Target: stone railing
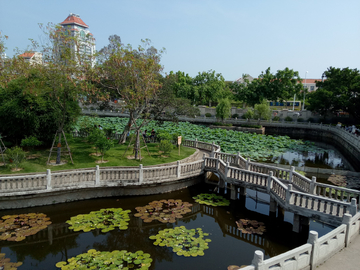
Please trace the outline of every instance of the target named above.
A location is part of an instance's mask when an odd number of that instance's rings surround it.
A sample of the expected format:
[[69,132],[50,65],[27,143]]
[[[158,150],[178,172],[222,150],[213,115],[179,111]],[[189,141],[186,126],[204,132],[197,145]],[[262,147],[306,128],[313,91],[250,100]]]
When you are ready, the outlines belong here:
[[143,167],[142,165],[134,168],[115,167],[111,168],[103,167],[101,168],[97,165],[95,169],[77,170],[52,172],[49,168],[46,173],[42,174],[0,177],[0,194],[3,196],[11,196],[23,194],[30,194],[34,191],[46,191],[68,189],[75,189],[96,187],[120,186],[150,184],[175,181],[179,179],[189,178],[203,174],[203,159],[197,161],[183,164],[178,161],[176,165],[171,165],[155,167],[156,166]]
[[263,252],[259,250],[255,251],[253,260],[251,265],[247,266],[241,269],[248,270],[263,270],[276,269],[280,270],[291,269],[295,270],[310,269],[314,269],[345,247],[348,247],[349,243],[359,234],[360,222],[360,212],[353,217],[349,214],[345,214],[343,220],[343,224],[320,238],[318,238],[318,233],[314,231],[310,231],[308,241],[308,243],[284,253],[268,259],[264,260],[264,256]]
[[[283,207],[287,210],[294,211],[304,216],[311,217],[317,216],[322,221],[329,223],[340,223],[342,218],[347,211],[354,216],[357,212],[356,198],[353,198],[348,202],[341,200],[340,197],[332,198],[317,195],[312,192],[307,193],[296,190],[293,190],[293,185],[287,183],[292,181],[286,179],[285,183],[273,175],[272,171],[268,174],[251,171],[237,167],[230,166],[229,162],[225,163],[222,159],[209,157],[205,157],[205,170],[213,171],[219,174],[221,179],[230,184],[248,187],[268,193]],[[293,172],[289,176],[299,179],[301,175],[297,175]],[[225,153],[217,153],[218,156],[229,160],[229,158],[225,157]],[[312,189],[316,188],[314,178],[311,182]],[[358,194],[360,192],[352,189],[351,192]],[[229,155],[230,158],[234,159],[233,155]],[[304,177],[304,181],[308,178]]]
[[[214,161],[210,162],[210,159],[205,160],[205,167],[208,161],[210,168],[215,168],[216,160],[218,159],[235,166],[243,170],[241,173],[247,176],[243,179],[245,181],[256,176],[256,174],[258,178],[260,174],[268,176],[272,172],[272,176],[279,180],[284,184],[291,184],[294,189],[301,192],[315,195],[337,201],[350,203],[353,198],[355,198],[360,208],[360,191],[316,182],[316,177],[308,178],[296,172],[294,167],[287,169],[250,161],[250,159],[245,160],[239,153],[237,155],[220,152],[215,152],[210,155],[214,157]],[[251,172],[258,173],[250,176]]]

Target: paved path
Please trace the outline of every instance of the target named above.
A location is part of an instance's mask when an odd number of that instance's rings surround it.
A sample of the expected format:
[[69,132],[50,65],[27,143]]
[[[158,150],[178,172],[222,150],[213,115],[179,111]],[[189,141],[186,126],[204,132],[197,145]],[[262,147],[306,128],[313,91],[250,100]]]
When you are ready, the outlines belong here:
[[360,236],[358,236],[350,243],[349,247],[345,248],[326,261],[325,263],[317,267],[316,270],[343,270],[341,269],[348,270],[359,270],[360,268]]

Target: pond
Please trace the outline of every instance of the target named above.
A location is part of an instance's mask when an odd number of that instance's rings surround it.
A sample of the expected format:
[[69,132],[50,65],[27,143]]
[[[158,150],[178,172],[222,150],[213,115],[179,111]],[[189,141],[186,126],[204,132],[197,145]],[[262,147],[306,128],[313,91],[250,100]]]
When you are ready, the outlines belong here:
[[[266,258],[272,257],[305,243],[308,236],[308,231],[299,234],[292,232],[292,213],[285,212],[283,221],[278,217],[269,217],[269,195],[249,190],[247,196],[231,202],[229,207],[218,207],[206,206],[196,203],[192,197],[202,193],[211,193],[215,187],[205,184],[200,184],[195,186],[169,193],[157,195],[132,197],[116,197],[90,200],[39,207],[1,211],[0,216],[15,214],[39,212],[44,213],[50,217],[52,224],[47,228],[19,242],[0,241],[0,251],[14,262],[20,261],[24,264],[17,269],[56,269],[55,264],[92,249],[104,251],[125,250],[133,252],[141,250],[150,254],[153,261],[150,269],[154,270],[167,269],[178,270],[189,269],[226,269],[230,265],[246,265],[251,264],[255,250],[260,250],[264,252]],[[179,256],[172,252],[171,248],[155,246],[149,236],[157,234],[159,230],[183,225],[188,229],[201,228],[204,232],[209,233],[208,237],[212,240],[209,244],[209,249],[204,250],[204,256],[192,257]],[[120,208],[131,210],[129,226],[127,230],[113,230],[106,233],[97,230],[89,232],[75,232],[69,229],[69,225],[65,223],[70,217],[95,211],[105,208]],[[163,199],[179,199],[193,204],[191,210],[175,223],[160,223],[156,220],[146,224],[138,217],[132,215],[137,212],[134,207],[143,206],[153,201]],[[266,230],[263,235],[249,234],[244,234],[237,230],[236,223],[240,219],[250,219],[265,223]],[[312,221],[309,229],[319,231],[319,237],[334,229],[332,227]],[[223,195],[229,199],[228,194]]]
[[268,162],[299,167],[311,167],[327,169],[344,170],[353,170],[352,166],[349,163],[346,159],[334,146],[319,142],[315,142],[316,150],[303,151],[299,150],[297,151],[291,150],[287,151],[280,155],[268,159]]

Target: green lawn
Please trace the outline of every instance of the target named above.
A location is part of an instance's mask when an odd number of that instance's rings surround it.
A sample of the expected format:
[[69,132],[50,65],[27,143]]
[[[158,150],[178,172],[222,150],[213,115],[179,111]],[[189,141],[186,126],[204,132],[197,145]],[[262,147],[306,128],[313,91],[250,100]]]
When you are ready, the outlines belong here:
[[[101,167],[116,166],[139,166],[141,163],[144,166],[153,165],[172,162],[183,159],[191,155],[195,152],[195,149],[186,147],[181,147],[179,157],[178,148],[174,148],[168,157],[165,157],[163,153],[159,153],[158,143],[151,143],[147,144],[150,152],[150,157],[145,147],[141,151],[142,161],[126,158],[129,156],[133,156],[133,149],[130,147],[123,158],[123,156],[128,144],[120,145],[115,142],[115,146],[107,152],[103,158],[109,162],[105,163],[96,163],[97,160],[101,160],[101,156],[94,156],[89,154],[95,153],[96,151],[91,144],[87,143],[84,138],[74,138],[69,141],[70,147],[74,164],[71,164],[70,158],[66,155],[62,155],[62,160],[66,160],[67,164],[58,166],[46,165],[49,153],[49,149],[38,151],[40,150],[34,150],[27,152],[27,156],[32,155],[39,155],[39,157],[35,159],[30,159],[23,162],[20,166],[23,170],[16,172],[12,172],[10,166],[0,166],[0,174],[26,173],[39,172],[46,172],[46,169],[51,169],[52,171],[74,169],[95,167],[97,164]],[[54,151],[50,160],[56,160],[56,154]],[[66,150],[66,147],[62,147],[62,151]],[[0,163],[2,159],[0,155]]]

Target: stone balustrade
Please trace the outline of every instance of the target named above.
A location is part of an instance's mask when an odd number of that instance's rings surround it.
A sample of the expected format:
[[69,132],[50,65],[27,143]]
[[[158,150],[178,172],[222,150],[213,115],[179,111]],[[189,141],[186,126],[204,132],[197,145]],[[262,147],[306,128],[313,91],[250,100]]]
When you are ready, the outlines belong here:
[[351,241],[359,235],[360,221],[360,212],[354,216],[348,214],[344,214],[343,223],[335,229],[318,239],[318,233],[314,231],[310,231],[309,234],[308,243],[284,253],[265,260],[263,252],[259,250],[255,251],[253,260],[251,265],[247,266],[241,269],[248,270],[282,270],[291,269],[295,270],[310,269],[314,269],[345,247],[347,247]]

